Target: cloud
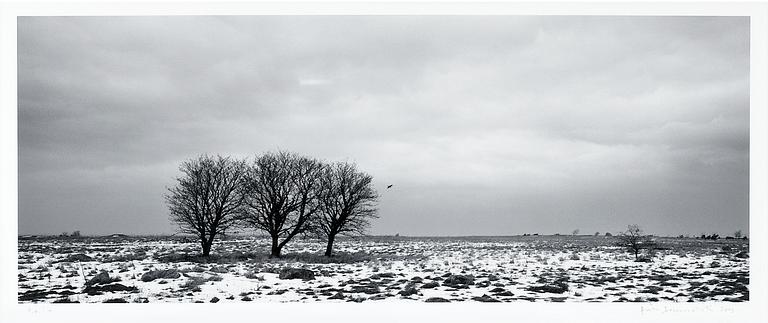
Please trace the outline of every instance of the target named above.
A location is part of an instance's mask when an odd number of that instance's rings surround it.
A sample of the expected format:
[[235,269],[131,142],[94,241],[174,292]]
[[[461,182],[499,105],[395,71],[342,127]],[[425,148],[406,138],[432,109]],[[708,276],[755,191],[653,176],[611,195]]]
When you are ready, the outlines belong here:
[[22,17],[18,25],[19,83],[20,232],[56,232],[75,229],[94,232],[171,232],[161,196],[181,160],[203,152],[245,156],[280,148],[332,160],[353,160],[373,175],[380,187],[395,182],[398,189],[385,191],[380,204],[382,217],[373,227],[374,233],[433,234],[511,234],[529,231],[616,230],[636,221],[650,232],[669,233],[748,229],[749,93],[749,18],[742,17],[458,16],[200,16],[196,17]]

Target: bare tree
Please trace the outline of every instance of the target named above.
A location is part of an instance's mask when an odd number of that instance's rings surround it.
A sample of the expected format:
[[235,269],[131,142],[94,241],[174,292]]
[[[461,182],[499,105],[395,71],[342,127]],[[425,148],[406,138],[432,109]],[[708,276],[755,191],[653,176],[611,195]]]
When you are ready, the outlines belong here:
[[628,251],[633,253],[636,261],[639,260],[639,255],[641,250],[652,249],[655,247],[655,243],[651,240],[649,236],[645,235],[642,230],[636,223],[632,225],[628,225],[627,231],[620,233],[617,237],[617,245],[626,248]]
[[274,153],[266,153],[256,158],[250,169],[246,187],[247,193],[246,203],[248,207],[244,217],[245,221],[256,229],[264,231],[271,236],[271,257],[280,257],[282,248],[294,237],[305,232],[309,229],[309,221],[317,212],[319,208],[318,196],[321,191],[319,177],[323,168],[323,164],[317,160],[291,153],[281,151]]
[[183,162],[179,168],[183,175],[177,178],[174,186],[169,188],[165,197],[170,213],[170,220],[179,226],[180,232],[196,235],[201,244],[203,257],[209,256],[213,242],[216,236],[235,226],[240,213],[243,211],[244,199],[243,189],[246,172],[246,165],[244,161],[233,159],[229,157],[203,155]]
[[355,164],[346,162],[339,162],[327,166],[324,170],[322,180],[324,190],[321,197],[322,211],[315,221],[315,230],[327,238],[327,244],[325,254],[329,258],[332,254],[333,244],[337,235],[363,234],[368,225],[370,220],[377,217],[376,202],[379,196],[372,185],[372,176],[363,172],[358,171]]
[[742,230],[738,230],[734,232],[734,236],[737,240],[738,239],[742,238],[743,232],[742,234]]

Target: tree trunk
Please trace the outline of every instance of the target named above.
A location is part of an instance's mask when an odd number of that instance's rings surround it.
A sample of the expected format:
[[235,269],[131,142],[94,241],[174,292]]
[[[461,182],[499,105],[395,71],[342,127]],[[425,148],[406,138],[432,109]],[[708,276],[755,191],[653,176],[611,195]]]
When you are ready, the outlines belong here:
[[203,253],[203,257],[207,257],[209,256],[212,244],[212,242],[207,241],[204,239],[203,238],[202,245]]
[[333,245],[335,238],[335,234],[331,235],[329,235],[326,248],[325,255],[327,257],[331,257],[332,255],[332,251]]
[[273,235],[272,238],[272,244],[270,258],[280,258],[281,256],[281,247],[278,242],[278,238],[277,235]]

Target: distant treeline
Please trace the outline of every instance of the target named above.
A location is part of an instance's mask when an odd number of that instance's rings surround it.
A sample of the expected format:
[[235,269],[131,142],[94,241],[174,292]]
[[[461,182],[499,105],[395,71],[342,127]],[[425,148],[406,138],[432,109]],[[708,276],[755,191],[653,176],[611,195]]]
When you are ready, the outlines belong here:
[[[741,230],[737,230],[732,236],[728,236],[722,237],[719,234],[715,233],[707,235],[708,234],[702,234],[699,236],[682,235],[674,236],[669,236],[669,238],[675,237],[682,239],[688,239],[715,240],[721,239],[730,240],[739,239],[746,240],[749,238],[742,234]],[[521,236],[540,236],[540,233],[525,233]],[[577,229],[570,235],[575,236],[591,236],[586,234],[579,235]],[[603,235],[607,237],[613,236],[613,234],[609,232],[605,232]],[[601,232],[595,232],[592,236],[601,236]],[[552,236],[564,236],[563,234],[557,233],[552,234]],[[544,234],[543,237],[548,235]],[[624,232],[618,233],[620,234]]]

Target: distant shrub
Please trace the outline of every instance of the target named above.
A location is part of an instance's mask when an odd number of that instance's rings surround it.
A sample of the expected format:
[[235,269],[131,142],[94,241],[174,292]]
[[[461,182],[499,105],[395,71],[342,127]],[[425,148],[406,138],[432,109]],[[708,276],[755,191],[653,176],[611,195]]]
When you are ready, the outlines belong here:
[[93,258],[82,253],[79,253],[75,254],[71,254],[69,255],[65,258],[59,261],[60,262],[77,262],[81,261],[84,262],[93,261]]
[[251,260],[263,261],[267,258],[265,255],[257,253],[246,253],[235,251],[236,252],[211,254],[209,256],[205,257],[199,254],[183,253],[171,252],[159,255],[155,257],[159,262],[170,263],[184,262],[203,263],[216,263],[220,264],[225,263],[234,263]]
[[102,259],[102,262],[108,263],[111,262],[122,262],[135,261],[139,261],[149,258],[145,251],[141,250],[140,251],[128,253],[121,254],[111,255]]
[[645,255],[650,258],[652,259],[656,257],[658,252],[661,250],[670,250],[671,248],[667,246],[661,244],[653,240],[652,239],[649,246],[646,250]]
[[649,263],[652,262],[652,258],[645,255],[639,255],[635,260],[635,262],[645,263]]
[[221,281],[223,278],[217,275],[214,275],[207,278],[200,276],[195,277],[191,277],[179,287],[183,290],[196,291],[200,291],[199,287],[207,282],[212,281]]
[[720,238],[719,234],[715,233],[710,235],[702,234],[699,238],[699,239],[706,240],[717,240]]
[[621,233],[618,237],[616,244],[617,246],[625,248],[630,252],[634,254],[636,261],[651,259],[650,257],[646,257],[640,260],[640,252],[643,250],[651,250],[655,248],[655,243],[649,236],[645,235],[640,227],[636,225],[629,225],[626,231]]
[[179,286],[183,290],[199,291],[200,290],[199,286],[205,283],[206,281],[204,278],[200,277],[190,277],[189,279]]

